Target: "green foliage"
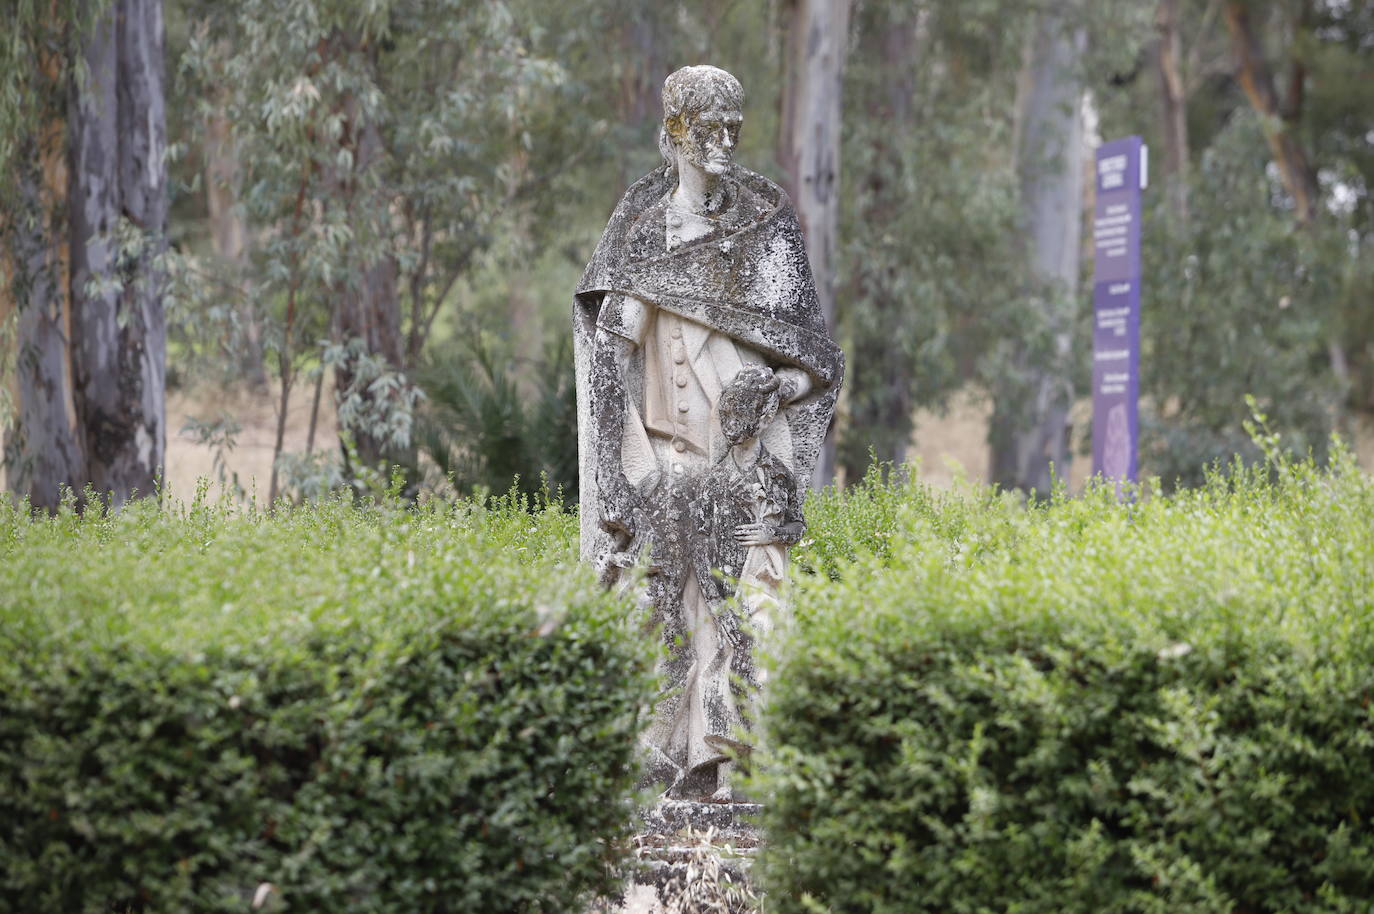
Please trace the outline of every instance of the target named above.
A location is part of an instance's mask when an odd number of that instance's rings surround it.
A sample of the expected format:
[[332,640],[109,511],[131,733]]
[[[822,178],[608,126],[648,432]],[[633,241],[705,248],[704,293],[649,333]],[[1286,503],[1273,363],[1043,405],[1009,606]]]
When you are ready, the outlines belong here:
[[64,513],[32,521],[23,510],[0,509],[0,859],[0,911],[246,911],[257,892],[266,893],[269,911],[573,911],[593,892],[611,889],[617,842],[630,825],[634,741],[649,693],[647,643],[625,634],[626,605],[602,593],[575,555],[576,521],[558,506],[510,498],[405,509],[393,501],[358,508],[350,498],[270,514],[203,503],[161,511],[148,501],[110,517]]
[[1246,395],[1254,395],[1294,452],[1324,455],[1328,435],[1346,392],[1330,369],[1329,343],[1338,338],[1340,307],[1352,290],[1341,265],[1350,256],[1348,227],[1335,218],[1305,230],[1296,227],[1290,214],[1273,209],[1277,182],[1265,173],[1266,156],[1257,117],[1246,110],[1237,114],[1202,159],[1191,197],[1195,217],[1186,229],[1173,226],[1164,211],[1162,193],[1148,226],[1143,257],[1154,267],[1142,290],[1142,390],[1149,399],[1142,412],[1142,462],[1169,483],[1201,484],[1207,464],[1240,454],[1250,461],[1260,457],[1243,429]]
[[764,887],[778,912],[1197,912],[1362,911],[1374,891],[1374,785],[1368,777],[1374,758],[1374,483],[1338,448],[1328,471],[1289,462],[1265,439],[1275,464],[1213,475],[1204,487],[1117,504],[1108,488],[1027,508],[966,495],[939,496],[911,482],[885,491],[875,478],[856,494],[860,511],[883,526],[880,549],[861,543],[850,560],[839,556],[854,534],[840,507],[853,497],[829,494],[811,501],[812,546],[800,550],[800,561],[830,560],[833,576],[803,577],[795,585],[796,618],[779,648],[765,730],[773,756],[755,787],[769,799]]
[[529,52],[538,21],[516,17],[510,3],[305,0],[211,4],[187,0],[182,7],[177,71],[196,112],[182,115],[183,127],[203,135],[206,122],[230,124],[225,150],[237,169],[229,193],[240,217],[251,227],[243,255],[227,263],[190,250],[174,265],[182,301],[176,320],[191,353],[242,359],[242,349],[222,344],[258,324],[285,387],[302,362],[324,355],[336,368],[338,421],[369,464],[383,458],[405,461],[412,447],[410,427],[419,396],[408,373],[417,367],[428,336],[458,281],[496,241],[496,232],[529,177],[521,166],[532,142],[527,127],[564,75],[553,61]]
[[533,371],[534,396],[522,389],[510,358],[501,358],[502,345],[483,341],[481,333],[473,333],[434,360],[421,374],[421,383],[428,392],[428,404],[421,419],[418,440],[437,473],[463,494],[496,490],[509,485],[530,496],[551,489],[571,503],[578,497],[578,456],[575,391],[570,341],[565,339],[548,347],[545,360]]
[[1259,457],[1242,432],[1245,394],[1255,395],[1296,453],[1323,454],[1330,429],[1347,429],[1348,410],[1369,408],[1374,390],[1374,308],[1374,269],[1369,255],[1374,167],[1368,120],[1353,113],[1369,109],[1374,8],[1367,4],[1255,1],[1244,4],[1280,98],[1285,131],[1302,146],[1315,171],[1321,196],[1312,224],[1300,228],[1251,104],[1235,79],[1234,46],[1221,5],[1187,0],[1178,4],[1184,50],[1178,67],[1186,102],[1188,147],[1187,218],[1167,205],[1179,179],[1170,173],[1156,64],[1149,57],[1094,93],[1104,138],[1141,133],[1152,150],[1151,185],[1145,196],[1142,304],[1142,464],[1168,484],[1201,484],[1206,464],[1240,453],[1252,460]]
[[[0,203],[7,208],[17,205],[18,185],[25,167],[32,165],[40,145],[46,147],[63,139],[63,132],[45,130],[62,119],[70,79],[85,79],[90,75],[79,71],[71,51],[83,30],[98,18],[110,0],[82,3],[72,0],[11,0],[5,5],[5,33],[0,39]],[[0,234],[6,229],[6,220],[0,219]]]
[[906,465],[899,470],[874,461],[861,482],[840,492],[833,489],[811,493],[805,505],[808,534],[791,553],[791,560],[799,571],[839,579],[842,570],[863,556],[885,567],[894,555],[893,549],[906,541],[905,533],[911,523],[932,524],[931,533],[950,540],[971,536],[979,551],[1012,529],[1010,523],[1020,512],[1021,498],[989,487],[964,484],[953,490],[940,490],[921,483],[915,468]]
[[[850,414],[841,434],[840,459],[853,479],[865,472],[871,448],[880,461],[901,462],[912,433],[912,413],[917,406],[941,408],[973,375],[991,386],[1011,364],[999,346],[1035,333],[1038,316],[1020,299],[1025,272],[1023,246],[1018,235],[1019,199],[1014,168],[1015,85],[1028,18],[1024,5],[991,1],[970,9],[967,4],[861,4],[855,13],[856,48],[845,70],[845,104],[849,117],[844,134],[844,181],[841,333],[850,356],[846,386]],[[979,25],[992,16],[1000,22],[996,30]]]

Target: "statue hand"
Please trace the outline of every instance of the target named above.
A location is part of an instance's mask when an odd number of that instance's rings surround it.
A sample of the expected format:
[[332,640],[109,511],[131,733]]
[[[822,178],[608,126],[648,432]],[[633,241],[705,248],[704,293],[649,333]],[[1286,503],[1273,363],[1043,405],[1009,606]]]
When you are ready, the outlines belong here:
[[797,386],[794,380],[787,378],[779,381],[778,391],[780,403],[785,405],[790,403],[797,398]]
[[600,527],[615,538],[619,549],[624,549],[635,537],[637,526],[634,509],[637,502],[636,493],[621,473],[615,473],[615,480],[600,487],[599,498],[601,505]]
[[[643,541],[636,531],[640,525],[635,513],[637,508],[631,504],[623,513],[609,504],[603,511],[601,525],[611,536],[612,541],[596,563],[600,573],[600,580],[603,586],[610,587],[619,581],[623,572],[632,567],[638,562],[642,551]],[[655,574],[659,570],[651,564],[644,570],[649,574]]]
[[720,607],[715,616],[721,637],[729,644],[736,649],[740,648],[744,639],[744,634],[740,627],[740,621],[734,610],[727,607]]
[[632,567],[637,559],[636,550],[627,549],[623,551],[609,551],[603,555],[597,565],[600,571],[599,577],[602,585],[609,588],[618,582],[623,572]]
[[613,537],[616,551],[624,550],[635,538],[636,526],[632,512],[619,510],[613,507],[608,506],[602,511],[601,525],[602,529]]
[[765,546],[777,541],[772,526],[761,522],[740,524],[735,528],[734,533],[737,544],[743,547]]

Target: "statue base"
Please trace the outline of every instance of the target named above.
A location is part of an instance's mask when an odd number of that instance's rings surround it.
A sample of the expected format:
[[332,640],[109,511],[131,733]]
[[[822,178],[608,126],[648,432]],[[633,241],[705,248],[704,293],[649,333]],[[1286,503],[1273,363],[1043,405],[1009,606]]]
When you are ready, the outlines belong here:
[[734,914],[752,914],[758,910],[758,898],[749,885],[748,874],[762,841],[756,820],[763,807],[759,804],[738,802],[726,803],[665,799],[639,813],[644,829],[632,840],[637,867],[620,905],[604,909],[607,914],[662,914],[677,910],[728,910]]

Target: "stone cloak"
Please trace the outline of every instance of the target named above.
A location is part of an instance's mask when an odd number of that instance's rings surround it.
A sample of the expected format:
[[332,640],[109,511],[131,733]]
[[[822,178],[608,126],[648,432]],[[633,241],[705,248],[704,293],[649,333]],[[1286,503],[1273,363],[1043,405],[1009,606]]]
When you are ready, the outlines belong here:
[[763,354],[768,360],[805,371],[812,381],[810,393],[781,410],[793,439],[793,475],[803,488],[810,478],[833,413],[845,364],[841,350],[830,338],[819,305],[798,219],[786,193],[772,181],[734,164],[725,177],[763,199],[767,209],[762,218],[735,231],[695,241],[671,252],[635,259],[630,242],[631,231],[646,212],[662,205],[675,185],[675,173],[660,167],[631,185],[617,206],[575,291],[573,318],[578,420],[582,559],[594,563],[612,547],[611,536],[601,529],[596,476],[596,443],[590,384],[591,353],[598,314],[605,296],[619,292],[714,329]]

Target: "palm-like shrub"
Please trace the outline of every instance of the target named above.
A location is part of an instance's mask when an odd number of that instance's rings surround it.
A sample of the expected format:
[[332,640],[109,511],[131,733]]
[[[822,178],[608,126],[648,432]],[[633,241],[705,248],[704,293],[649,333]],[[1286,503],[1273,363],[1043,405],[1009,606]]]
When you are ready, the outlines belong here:
[[519,493],[561,492],[566,503],[576,502],[578,490],[575,382],[569,341],[565,339],[547,346],[544,358],[532,366],[523,384],[508,348],[472,335],[424,367],[419,378],[428,400],[418,422],[417,441],[429,463],[426,470],[432,484],[447,479],[459,493],[509,491],[513,486]]

